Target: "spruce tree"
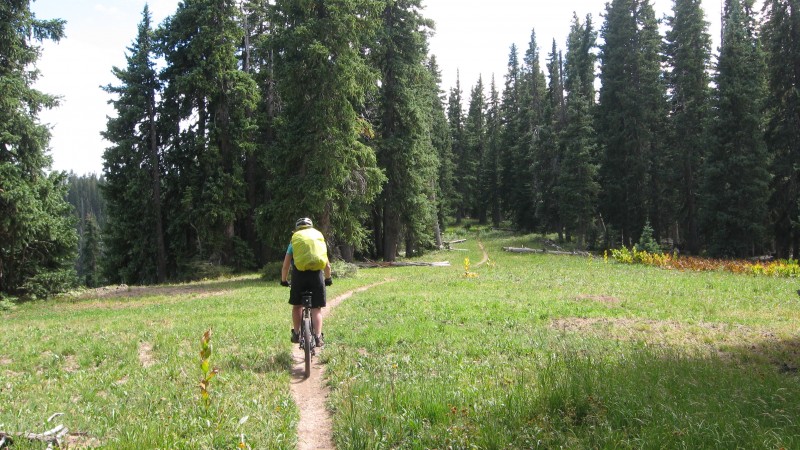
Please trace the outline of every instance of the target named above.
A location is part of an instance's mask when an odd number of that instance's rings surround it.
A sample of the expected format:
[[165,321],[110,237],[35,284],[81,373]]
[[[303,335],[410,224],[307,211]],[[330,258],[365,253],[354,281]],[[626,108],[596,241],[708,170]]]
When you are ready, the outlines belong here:
[[100,265],[102,253],[102,237],[99,225],[93,214],[90,211],[83,219],[83,227],[84,231],[81,237],[81,247],[79,255],[78,268],[78,275],[81,282],[88,287],[96,287],[100,285],[102,280]]
[[565,85],[567,92],[566,125],[559,138],[563,157],[555,191],[558,202],[559,215],[567,235],[576,235],[579,247],[584,247],[589,228],[593,220],[599,186],[596,180],[597,174],[595,133],[593,123],[594,89],[594,57],[591,51],[595,44],[596,35],[592,28],[590,15],[583,25],[575,16],[568,40],[565,68]]
[[460,224],[465,215],[464,203],[465,195],[464,186],[461,179],[466,175],[463,171],[465,166],[461,163],[466,156],[466,140],[464,124],[465,120],[463,110],[462,92],[460,84],[460,77],[457,76],[455,87],[451,88],[448,98],[447,117],[450,131],[452,150],[453,162],[453,194],[451,201],[454,206],[455,224]]
[[438,159],[438,174],[436,178],[436,209],[438,217],[437,224],[440,228],[438,235],[437,246],[441,247],[441,228],[445,225],[447,217],[453,217],[453,200],[455,196],[453,182],[453,176],[454,164],[452,152],[452,143],[445,105],[446,99],[440,87],[441,83],[441,76],[435,56],[431,56],[426,65],[429,72],[428,80],[429,86],[428,92],[429,106],[429,112],[431,119],[431,140]]
[[370,67],[362,49],[371,44],[378,22],[373,9],[376,5],[367,0],[337,0],[315,1],[280,0],[275,3],[275,76],[282,107],[277,124],[278,143],[268,157],[272,169],[270,189],[271,200],[264,209],[266,216],[265,238],[274,245],[285,244],[286,234],[300,215],[312,217],[316,227],[323,232],[331,245],[343,244],[364,248],[369,237],[365,227],[371,206],[386,178],[377,166],[375,151],[366,142],[375,137],[374,131],[363,115],[367,95],[374,95],[373,87],[377,84],[378,74]]
[[427,54],[426,32],[432,27],[432,23],[421,16],[419,0],[382,1],[381,25],[378,32],[374,50],[370,53],[373,64],[380,72],[380,86],[378,92],[377,138],[375,146],[379,166],[388,177],[377,205],[381,214],[381,221],[373,225],[383,231],[383,259],[389,261],[395,260],[402,237],[406,237],[407,251],[432,245],[434,224],[437,219],[434,204],[430,201],[434,194],[434,183],[438,162],[431,140],[431,111],[427,108],[429,85],[425,84],[430,74],[424,65]]
[[770,176],[768,169],[769,161],[761,130],[764,93],[764,67],[763,54],[757,38],[752,8],[753,0],[726,0],[725,7],[723,38],[716,76],[715,108],[717,113],[713,127],[715,142],[708,154],[704,169],[704,182],[702,188],[703,224],[708,241],[708,251],[712,256],[731,257],[745,257],[763,250],[766,234],[768,191]]
[[164,208],[171,211],[170,227],[170,242],[180,271],[190,277],[195,263],[223,264],[241,268],[252,267],[252,252],[244,244],[236,230],[247,214],[243,161],[245,155],[252,151],[252,133],[255,127],[252,115],[258,101],[257,87],[251,76],[240,69],[237,51],[245,33],[237,20],[238,12],[237,3],[232,0],[185,0],[179,4],[177,11],[165,20],[157,32],[159,50],[167,65],[160,75],[165,85],[160,119],[164,132],[164,162],[169,168],[165,177]]
[[673,7],[673,16],[668,19],[669,30],[666,35],[666,52],[670,69],[667,78],[670,95],[669,152],[670,182],[677,197],[672,199],[675,206],[679,228],[679,236],[685,243],[685,249],[696,255],[700,250],[700,238],[698,226],[698,200],[700,181],[700,167],[710,143],[708,130],[710,113],[710,82],[708,70],[712,45],[700,0],[676,0]]
[[490,89],[490,93],[486,117],[486,149],[481,165],[480,185],[481,189],[481,201],[483,210],[488,212],[493,226],[499,227],[502,219],[501,162],[501,153],[500,149],[502,136],[502,126],[500,106],[500,97],[493,75]]
[[66,173],[50,172],[51,158],[47,151],[50,134],[46,125],[39,123],[38,112],[57,106],[56,98],[31,88],[40,73],[34,68],[41,50],[36,44],[45,40],[57,41],[64,36],[64,20],[38,20],[31,11],[27,0],[15,0],[0,3],[0,118],[0,296],[45,297],[74,285],[75,279],[74,265],[77,249],[77,237],[71,205],[65,200],[67,192]]
[[556,190],[563,157],[559,140],[560,135],[566,124],[566,109],[564,93],[563,63],[562,56],[553,40],[547,66],[549,79],[547,91],[547,100],[544,105],[543,119],[539,131],[538,141],[535,148],[534,167],[535,189],[537,193],[536,216],[539,230],[543,232],[555,232],[559,233],[559,239],[563,238],[563,226],[559,213],[558,197]]
[[607,228],[619,231],[624,244],[629,246],[636,242],[648,216],[658,237],[664,230],[668,209],[664,202],[666,186],[663,179],[664,165],[662,146],[666,113],[665,87],[661,75],[661,41],[654,12],[649,0],[613,0],[607,7],[605,21],[600,33],[604,42],[600,50],[601,70],[601,84],[597,114],[597,130],[601,153],[600,181],[601,185],[600,208]]
[[462,208],[470,217],[478,219],[481,223],[485,223],[487,218],[485,205],[481,203],[480,182],[479,178],[480,172],[480,165],[486,150],[486,102],[482,77],[480,77],[471,92],[469,106],[465,122],[465,150],[463,155],[457,163],[459,177],[458,181],[462,192]]
[[118,97],[111,102],[117,113],[116,117],[109,118],[103,136],[112,144],[103,154],[105,183],[103,187],[103,194],[107,204],[109,220],[106,229],[107,259],[104,263],[106,277],[112,282],[141,283],[164,282],[167,278],[167,259],[162,208],[161,179],[162,168],[156,114],[156,97],[162,92],[155,69],[153,33],[149,8],[145,5],[136,39],[128,50],[127,65],[124,69],[113,67],[112,72],[121,84],[117,86],[106,86],[103,90]]
[[797,89],[800,84],[800,3],[796,0],[770,0],[765,2],[766,19],[762,27],[761,38],[766,56],[768,95],[766,100],[767,122],[765,138],[772,161],[771,171],[773,175],[771,187],[770,216],[773,222],[776,254],[779,258],[800,257],[800,94]]

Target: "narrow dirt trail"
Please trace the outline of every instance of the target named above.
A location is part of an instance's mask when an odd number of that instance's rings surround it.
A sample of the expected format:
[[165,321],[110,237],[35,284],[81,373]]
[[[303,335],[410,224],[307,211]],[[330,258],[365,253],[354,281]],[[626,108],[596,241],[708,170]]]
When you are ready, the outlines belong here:
[[[305,378],[304,355],[302,350],[293,345],[293,350],[292,354],[294,362],[292,369],[291,392],[300,412],[300,418],[298,426],[298,450],[331,450],[335,449],[332,436],[332,418],[325,405],[329,394],[329,389],[324,379],[325,366],[321,364],[318,356],[312,360],[312,370],[309,378]],[[356,293],[362,292],[379,285],[393,281],[391,278],[344,293],[327,302],[327,307],[322,310],[323,322],[336,306]]]
[[481,250],[483,254],[481,261],[474,265],[477,267],[485,263],[489,260],[489,257],[487,252],[482,242],[478,241],[478,245]]

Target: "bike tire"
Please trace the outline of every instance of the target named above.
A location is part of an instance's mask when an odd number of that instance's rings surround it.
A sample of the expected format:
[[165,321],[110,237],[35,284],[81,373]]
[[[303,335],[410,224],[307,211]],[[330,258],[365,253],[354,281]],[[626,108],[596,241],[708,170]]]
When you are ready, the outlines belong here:
[[311,371],[312,341],[312,337],[310,324],[310,320],[306,319],[303,319],[302,327],[303,339],[304,344],[303,348],[305,356],[305,376],[306,378],[310,377]]

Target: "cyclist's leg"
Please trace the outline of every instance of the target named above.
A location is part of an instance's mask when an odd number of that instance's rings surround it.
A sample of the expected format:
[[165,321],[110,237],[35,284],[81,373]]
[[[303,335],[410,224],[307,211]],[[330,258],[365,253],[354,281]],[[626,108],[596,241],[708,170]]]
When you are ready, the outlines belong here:
[[298,305],[293,305],[292,312],[292,318],[293,328],[298,334],[300,331],[300,325],[302,317],[302,306]]
[[312,320],[314,329],[313,332],[315,336],[319,336],[322,332],[322,321],[321,308],[313,308],[311,311]]

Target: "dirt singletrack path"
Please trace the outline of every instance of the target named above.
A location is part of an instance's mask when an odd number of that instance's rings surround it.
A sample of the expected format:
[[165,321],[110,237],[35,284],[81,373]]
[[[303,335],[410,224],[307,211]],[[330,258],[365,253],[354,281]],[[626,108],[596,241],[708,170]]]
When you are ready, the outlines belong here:
[[[305,378],[304,353],[294,344],[292,354],[294,363],[292,369],[291,392],[300,412],[300,419],[298,425],[298,450],[331,450],[335,449],[332,436],[332,417],[325,405],[330,391],[323,378],[325,369],[321,363],[318,355],[313,359],[310,377]],[[323,324],[325,319],[336,306],[353,295],[395,280],[386,278],[386,280],[352,290],[344,293],[327,302],[327,307],[322,309]]]
[[485,263],[489,260],[489,257],[487,252],[482,242],[478,241],[478,245],[481,250],[483,254],[481,261],[474,265],[477,267]]

